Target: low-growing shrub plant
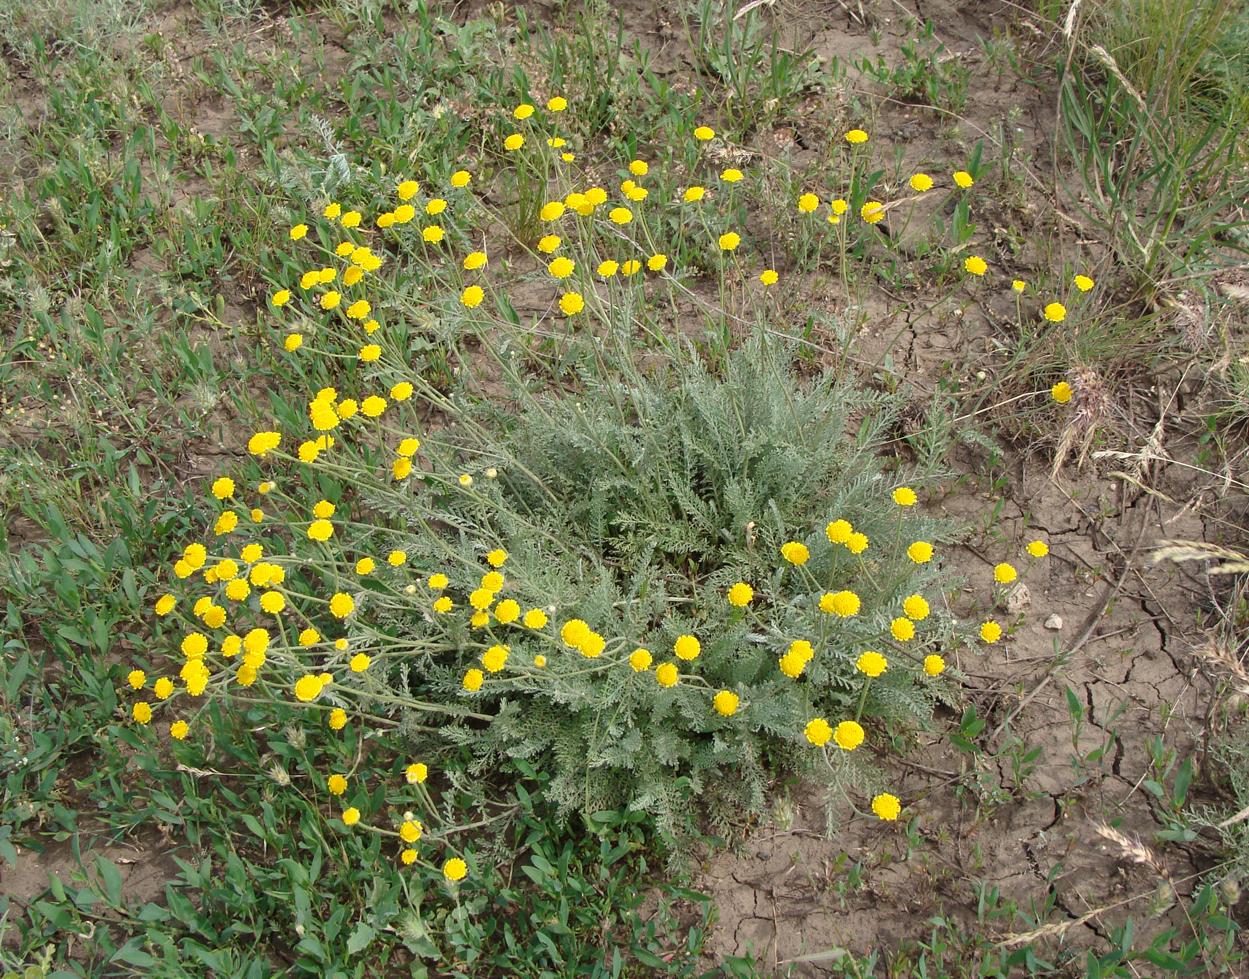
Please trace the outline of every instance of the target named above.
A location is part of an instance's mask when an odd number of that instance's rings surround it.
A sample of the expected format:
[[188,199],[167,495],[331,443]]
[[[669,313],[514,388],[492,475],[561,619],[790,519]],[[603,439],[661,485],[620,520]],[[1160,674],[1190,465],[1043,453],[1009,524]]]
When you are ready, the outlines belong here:
[[[318,220],[295,224],[270,305],[294,374],[308,389],[298,405],[273,396],[273,422],[247,440],[251,464],[210,484],[220,512],[202,540],[187,543],[154,610],[167,648],[130,673],[131,717],[180,741],[200,737],[207,705],[297,704],[310,727],[408,746],[408,805],[345,770],[323,772],[326,810],[340,830],[389,837],[396,858],[428,877],[458,882],[472,872],[474,824],[442,808],[427,779],[438,757],[470,760],[447,778],[483,777],[511,758],[548,774],[547,795],[563,812],[648,811],[670,838],[711,819],[764,811],[776,775],[800,771],[824,780],[834,801],[895,821],[904,804],[868,757],[924,725],[945,688],[946,655],[958,645],[1000,640],[998,622],[962,627],[944,599],[951,582],[939,559],[954,530],[922,506],[923,487],[940,472],[943,452],[900,433],[901,399],[828,371],[810,375],[795,369],[796,340],[771,325],[776,270],[750,271],[742,172],[723,168],[712,191],[695,182],[716,133],[699,125],[667,175],[640,158],[623,166],[618,193],[606,191],[605,160],[574,171],[575,154],[553,126],[568,104],[556,95],[543,113],[525,102],[475,169],[440,175],[428,196],[416,179],[364,175],[360,199],[321,201]],[[796,213],[823,226],[844,282],[846,252],[868,251],[893,204],[863,199],[867,132],[850,131],[844,198],[802,192]],[[712,340],[701,348],[688,334],[690,322],[707,324]],[[964,194],[975,178],[960,170],[946,193]],[[911,177],[911,195],[933,192],[933,177]],[[972,255],[963,266],[978,281],[988,264]],[[1002,562],[994,576],[1004,589],[1018,572]],[[1042,315],[1058,323],[1066,309],[1053,301]],[[1069,400],[1064,383],[1037,396]],[[380,212],[369,201],[389,183]]]

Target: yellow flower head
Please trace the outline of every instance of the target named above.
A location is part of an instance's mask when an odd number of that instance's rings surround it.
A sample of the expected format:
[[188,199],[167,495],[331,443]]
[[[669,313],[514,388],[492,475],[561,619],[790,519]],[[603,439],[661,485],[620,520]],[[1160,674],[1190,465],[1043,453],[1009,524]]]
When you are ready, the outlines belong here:
[[913,489],[904,486],[895,488],[892,493],[892,498],[894,503],[899,506],[906,507],[914,506],[917,502],[917,495]]
[[635,176],[645,176],[649,171],[649,167],[647,163],[640,159],[635,159],[629,163],[628,168],[629,172]]
[[487,264],[488,260],[486,253],[482,251],[475,251],[469,253],[463,261],[463,267],[467,270],[476,270],[483,267]]
[[1049,552],[1049,548],[1046,542],[1038,539],[1030,542],[1026,545],[1026,550],[1029,555],[1034,558],[1042,558],[1047,556]]
[[697,202],[702,200],[705,195],[705,187],[695,185],[686,189],[683,194],[683,200],[686,202]]
[[882,821],[896,821],[901,811],[900,801],[897,797],[887,793],[877,794],[872,800],[871,805],[872,810]]
[[953,178],[958,187],[965,189],[970,188],[975,182],[971,174],[965,171],[958,171],[953,174]]
[[1067,381],[1061,381],[1054,384],[1051,388],[1050,393],[1053,400],[1060,404],[1066,404],[1071,401],[1073,394],[1073,388]]
[[328,791],[335,796],[340,796],[346,791],[348,783],[346,777],[340,774],[333,774],[328,777],[326,785]]
[[713,705],[716,712],[725,717],[732,716],[738,710],[740,699],[737,694],[727,690],[721,690],[715,694],[713,701]]
[[759,274],[759,281],[765,286],[769,287],[776,284],[779,278],[778,273],[774,270],[770,269],[766,269]]
[[810,554],[809,550],[804,544],[794,541],[789,541],[782,545],[780,549],[783,559],[788,562],[795,565],[800,566],[804,564],[809,560]]
[[1066,317],[1066,308],[1062,303],[1056,302],[1052,302],[1045,306],[1043,312],[1044,318],[1050,322],[1059,323],[1064,321]]
[[294,684],[294,696],[302,702],[311,702],[319,696],[325,685],[319,675],[305,674]]
[[892,620],[890,628],[891,633],[896,640],[901,641],[908,641],[914,637],[915,633],[915,628],[914,624],[909,618],[899,617]]
[[546,612],[541,609],[535,608],[526,611],[522,618],[522,622],[525,627],[530,629],[537,630],[544,628],[548,622],[548,618]]
[[351,827],[357,824],[361,817],[359,809],[355,807],[349,807],[342,812],[341,819],[346,826]]
[[976,276],[981,276],[985,275],[988,266],[984,259],[978,256],[973,255],[967,257],[964,262],[964,267],[967,272]]
[[840,617],[851,617],[857,615],[862,605],[858,595],[852,591],[844,590],[834,593],[827,593],[822,596],[819,602],[819,609],[827,614],[834,614]]
[[878,677],[888,669],[888,663],[886,657],[876,651],[866,651],[859,656],[856,662],[856,668],[862,673],[869,677],[874,678]]
[[852,129],[845,134],[845,140],[852,145],[857,145],[862,144],[868,141],[869,137],[867,133],[860,129]]
[[863,220],[870,224],[878,223],[883,220],[886,215],[886,211],[885,207],[881,202],[875,201],[868,201],[861,206],[860,214]]
[[462,188],[468,185],[471,179],[471,174],[465,170],[457,170],[451,175],[450,180],[451,185],[456,188]]
[[704,142],[713,139],[715,135],[715,131],[710,127],[703,125],[695,128],[693,133],[696,139]]
[[600,634],[594,631],[589,631],[580,641],[577,645],[578,650],[585,658],[597,658],[604,650],[606,643],[604,637]]
[[797,204],[798,211],[805,214],[810,214],[819,208],[820,204],[820,199],[815,193],[805,193],[799,197]]
[[1017,571],[1013,565],[1003,562],[996,565],[994,569],[994,575],[995,581],[1001,584],[1006,584],[1014,581],[1017,577]]
[[930,613],[929,603],[920,595],[914,593],[903,600],[903,610],[906,616],[912,620],[921,621],[927,618]]
[[179,741],[183,740],[188,736],[189,730],[189,726],[187,722],[183,720],[177,720],[171,724],[169,733],[172,738]]
[[980,626],[980,635],[983,641],[991,644],[996,642],[1002,637],[1002,629],[1000,625],[993,621],[987,621]]
[[1081,274],[1074,276],[1073,282],[1077,289],[1082,292],[1087,292],[1093,288],[1095,284],[1094,279]]
[[542,221],[548,222],[555,221],[564,214],[566,207],[564,203],[560,201],[553,201],[545,203],[539,212],[539,216]]
[[337,592],[331,598],[329,604],[330,611],[336,618],[343,619],[347,617],[355,608],[354,600],[348,595],[342,592]]
[[792,650],[778,659],[778,664],[782,672],[787,676],[794,679],[798,678],[804,670],[809,660],[801,655],[797,655]]
[[518,620],[521,614],[519,603],[512,599],[505,599],[497,604],[494,610],[495,617],[502,624],[510,624]]
[[817,717],[808,722],[804,729],[804,734],[808,742],[813,746],[824,747],[833,736],[833,730],[825,719]]
[[545,254],[550,254],[555,252],[563,242],[560,236],[553,234],[548,234],[539,239],[538,246],[539,251]]
[[744,177],[743,173],[739,170],[735,168],[729,168],[722,171],[720,175],[720,179],[727,183],[733,183],[740,182]]
[[471,692],[479,691],[484,681],[484,674],[480,669],[472,668],[467,671],[464,676],[462,681],[462,685],[465,690]]
[[568,104],[566,99],[561,96],[556,96],[549,99],[545,107],[552,112],[560,112],[565,110]]
[[576,647],[590,632],[589,625],[582,619],[570,619],[562,626],[560,632],[561,639],[567,646]]
[[526,103],[521,103],[514,108],[513,115],[517,120],[524,120],[529,118],[534,114],[535,108],[532,104]]
[[933,556],[933,547],[931,543],[924,541],[916,541],[907,547],[907,555],[914,563],[919,564],[927,563]]
[[923,659],[923,667],[927,675],[933,677],[940,675],[945,670],[945,663],[942,657],[934,654],[930,654]]
[[622,206],[618,206],[610,211],[608,215],[609,219],[614,223],[621,225],[627,224],[631,222],[633,218],[633,214],[629,209]]
[[647,261],[647,268],[653,272],[658,272],[663,270],[667,263],[667,256],[663,254],[654,254]]
[[507,151],[512,152],[519,150],[524,144],[524,136],[518,133],[514,133],[507,136],[504,141],[504,147]]
[[619,269],[619,263],[613,260],[608,259],[601,262],[597,267],[596,272],[600,277],[609,278],[615,275]]
[[912,190],[921,193],[928,191],[933,187],[934,183],[930,175],[921,172],[913,175],[909,180],[909,185]]
[[701,645],[699,641],[694,635],[685,634],[678,637],[674,644],[674,652],[679,659],[686,661],[692,661],[700,655]]
[[425,782],[428,776],[428,769],[425,763],[414,763],[407,766],[405,770],[405,779],[410,784],[420,784]]
[[674,663],[668,662],[657,667],[655,673],[656,679],[660,686],[668,688],[675,686],[679,681],[679,673],[678,669]]
[[849,539],[854,530],[851,522],[844,519],[838,519],[829,523],[825,529],[826,536],[831,543],[836,544],[845,544]]
[[444,863],[443,868],[443,872],[444,876],[448,881],[457,882],[464,879],[467,874],[467,866],[464,860],[457,858],[451,858]]
[[475,308],[480,305],[484,298],[484,291],[479,285],[470,285],[461,293],[461,303],[468,308]]
[[630,655],[629,660],[629,664],[635,672],[642,672],[647,670],[652,662],[652,655],[647,649],[639,647],[634,650]]
[[852,751],[863,742],[865,735],[863,728],[856,722],[852,720],[839,722],[833,734],[833,739],[842,750]]
[[734,251],[739,245],[741,240],[740,235],[734,232],[728,232],[719,236],[718,243],[721,250],[726,251]]
[[572,274],[575,269],[575,263],[571,260],[562,256],[554,259],[548,266],[548,271],[551,276],[558,279],[566,278]]
[[562,312],[567,316],[575,315],[583,310],[585,304],[584,299],[580,293],[574,292],[563,293],[559,301],[559,305]]
[[754,596],[753,588],[748,584],[744,582],[737,582],[727,590],[727,598],[730,604],[740,608],[749,605]]
[[508,658],[509,651],[506,646],[496,644],[488,648],[482,655],[481,660],[483,665],[489,672],[494,673],[501,671],[504,667]]

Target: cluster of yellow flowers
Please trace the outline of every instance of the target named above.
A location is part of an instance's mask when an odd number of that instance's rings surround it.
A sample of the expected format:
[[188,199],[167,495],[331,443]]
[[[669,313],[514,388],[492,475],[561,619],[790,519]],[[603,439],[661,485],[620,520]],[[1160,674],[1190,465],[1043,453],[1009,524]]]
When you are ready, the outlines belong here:
[[[993,569],[994,582],[1000,586],[1010,585],[1018,578],[1018,570],[1008,562],[999,562]],[[979,633],[982,640],[991,644],[999,641],[1004,633],[1001,625],[993,620],[987,620],[980,625]],[[1029,542],[1024,549],[1026,556],[1037,561],[1049,555],[1049,546],[1044,540],[1036,539]]]

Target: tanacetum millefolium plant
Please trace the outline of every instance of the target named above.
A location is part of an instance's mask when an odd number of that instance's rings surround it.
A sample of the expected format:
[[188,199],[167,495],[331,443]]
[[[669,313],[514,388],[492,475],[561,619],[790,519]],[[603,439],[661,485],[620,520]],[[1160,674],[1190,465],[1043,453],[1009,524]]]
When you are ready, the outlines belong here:
[[[365,219],[366,204],[324,203],[320,220],[290,228],[299,268],[270,300],[291,325],[282,343],[295,360],[342,380],[305,393],[302,408],[248,439],[253,470],[211,483],[220,511],[205,540],[189,543],[173,568],[176,585],[155,604],[182,664],[131,672],[136,722],[167,715],[172,739],[189,738],[205,705],[297,704],[309,724],[422,739],[419,753],[431,758],[439,740],[481,775],[507,756],[548,770],[550,795],[565,811],[649,810],[667,832],[684,829],[698,799],[715,815],[764,809],[769,781],[782,771],[817,771],[848,800],[893,821],[903,808],[867,757],[925,721],[941,689],[945,650],[963,637],[944,603],[938,548],[949,532],[916,504],[927,477],[884,449],[896,444],[893,399],[830,375],[804,379],[790,368],[793,351],[773,334],[765,297],[779,275],[766,268],[745,292],[743,235],[724,224],[707,189],[691,182],[677,197],[648,203],[646,161],[630,161],[617,198],[571,170],[575,157],[559,137],[524,129],[536,107],[520,105],[504,138],[501,181],[518,209],[508,218],[462,169],[428,198],[415,179],[398,180],[391,208]],[[464,827],[441,815],[427,788],[427,761],[407,765],[412,810],[393,815],[343,773],[325,773],[339,825],[393,836],[402,862],[455,883],[467,874]],[[742,339],[710,369],[680,334],[684,308],[693,306]],[[673,255],[715,254],[720,298],[736,311],[706,301],[655,232],[678,226]],[[870,235],[892,205],[869,201],[855,214],[838,197],[822,222],[845,251],[843,216]],[[445,368],[433,379],[410,361],[434,336]],[[744,174],[729,167],[718,175],[730,205]],[[797,211],[810,216],[826,206],[816,193],[803,194]],[[1002,627],[986,622],[979,636],[997,642]],[[546,103],[550,120],[567,108],[558,96]],[[1005,587],[1017,573],[1004,562],[996,578]],[[692,135],[700,146],[716,136],[701,126]],[[868,135],[854,130],[847,145],[861,147]]]

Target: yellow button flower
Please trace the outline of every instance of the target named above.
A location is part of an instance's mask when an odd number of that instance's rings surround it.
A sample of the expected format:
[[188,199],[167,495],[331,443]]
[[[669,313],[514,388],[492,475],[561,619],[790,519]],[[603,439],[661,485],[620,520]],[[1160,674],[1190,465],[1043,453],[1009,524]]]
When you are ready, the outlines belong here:
[[900,801],[897,797],[887,793],[877,794],[872,800],[871,807],[874,813],[883,821],[896,821],[901,811]]
[[795,565],[802,565],[806,563],[810,556],[809,550],[804,544],[794,541],[790,541],[782,545],[780,550],[783,558],[788,562]]
[[888,668],[887,658],[875,651],[866,651],[859,656],[856,662],[856,668],[862,673],[871,678],[880,677]]
[[817,717],[808,722],[804,729],[804,734],[808,742],[812,745],[819,747],[825,746],[833,736],[833,730],[824,718]]
[[839,723],[833,734],[833,739],[842,750],[852,751],[863,742],[865,735],[863,728],[856,722],[852,720],[847,720]]

